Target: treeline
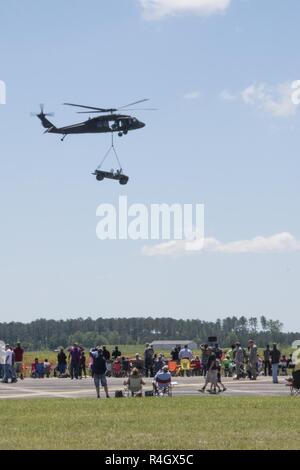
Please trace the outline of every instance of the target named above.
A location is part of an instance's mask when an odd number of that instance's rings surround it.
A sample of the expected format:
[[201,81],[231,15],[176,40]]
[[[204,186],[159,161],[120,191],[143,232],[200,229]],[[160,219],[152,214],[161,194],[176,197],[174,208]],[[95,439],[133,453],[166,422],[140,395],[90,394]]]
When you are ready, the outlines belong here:
[[29,323],[12,322],[8,323],[0,323],[0,340],[13,344],[20,340],[27,350],[55,349],[60,346],[66,347],[75,342],[90,348],[95,345],[106,344],[116,345],[121,344],[137,344],[159,340],[192,340],[199,344],[207,341],[208,336],[217,336],[220,346],[229,346],[238,339],[245,345],[249,338],[253,337],[258,345],[262,347],[268,343],[277,342],[283,345],[289,345],[296,339],[300,337],[300,333],[288,333],[282,332],[283,325],[278,321],[268,320],[263,316],[258,319],[254,317],[248,319],[243,316],[239,318],[233,316],[213,322],[198,320],[178,320],[171,318],[99,318],[95,320],[88,318],[71,319],[58,321],[54,320],[39,319]]

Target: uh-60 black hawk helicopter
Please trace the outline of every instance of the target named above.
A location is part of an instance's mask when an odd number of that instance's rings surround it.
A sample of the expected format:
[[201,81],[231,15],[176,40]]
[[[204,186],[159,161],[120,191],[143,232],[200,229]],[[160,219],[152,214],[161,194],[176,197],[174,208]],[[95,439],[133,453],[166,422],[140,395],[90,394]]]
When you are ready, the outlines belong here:
[[[48,115],[53,117],[54,113],[44,113],[44,105],[40,104],[40,113],[34,115],[38,117],[46,130],[45,133],[58,134],[62,135],[61,142],[65,139],[67,135],[95,133],[112,133],[112,142],[109,150],[93,174],[95,175],[98,181],[108,178],[119,180],[120,184],[126,184],[129,178],[123,174],[122,169],[114,146],[113,135],[116,131],[120,137],[127,134],[130,131],[136,130],[145,127],[145,123],[132,116],[118,113],[119,111],[148,110],[155,110],[152,108],[129,108],[132,106],[148,101],[148,99],[143,99],[118,108],[101,108],[82,105],[71,103],[63,103],[64,105],[89,110],[87,111],[77,111],[78,114],[104,114],[93,118],[89,117],[89,119],[79,123],[61,127],[57,127],[47,119]],[[112,170],[109,172],[99,170],[112,149],[113,150],[120,167],[117,171]]]

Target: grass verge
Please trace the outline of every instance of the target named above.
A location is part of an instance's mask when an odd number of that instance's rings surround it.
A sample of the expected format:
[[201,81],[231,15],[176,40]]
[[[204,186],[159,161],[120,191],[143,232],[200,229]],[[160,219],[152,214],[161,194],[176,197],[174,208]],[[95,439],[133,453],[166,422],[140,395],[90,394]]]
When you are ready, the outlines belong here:
[[109,400],[83,399],[50,399],[4,400],[0,401],[0,419],[2,426],[2,432],[0,436],[0,449],[87,449],[124,450],[143,449],[147,450],[232,449],[300,449],[300,407],[298,398],[273,397],[253,398],[240,397],[201,397],[113,399]]

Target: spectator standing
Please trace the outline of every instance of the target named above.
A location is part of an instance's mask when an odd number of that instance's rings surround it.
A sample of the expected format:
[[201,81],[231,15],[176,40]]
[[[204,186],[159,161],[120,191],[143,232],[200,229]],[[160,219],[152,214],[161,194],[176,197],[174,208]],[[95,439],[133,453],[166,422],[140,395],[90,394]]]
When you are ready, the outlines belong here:
[[254,344],[254,340],[250,339],[248,342],[248,346],[249,350],[248,355],[248,375],[251,381],[252,380],[256,380],[257,376],[257,347],[255,343]]
[[234,361],[235,359],[236,348],[236,344],[232,344],[231,347],[232,348],[228,351],[227,352],[227,353],[230,357],[231,361]]
[[201,365],[202,363],[203,376],[206,376],[207,371],[207,367],[208,359],[210,355],[210,351],[208,348],[208,344],[203,344],[200,346],[201,352],[202,350]]
[[244,352],[240,342],[236,342],[235,352],[234,354],[235,358],[236,374],[236,379],[239,380],[242,376],[242,372],[244,361]]
[[186,359],[190,360],[191,361],[193,357],[192,351],[188,348],[188,345],[185,345],[184,348],[181,349],[179,353],[179,360]]
[[76,342],[72,347],[69,352],[70,366],[70,375],[72,380],[74,379],[72,378],[78,379],[79,372],[80,362],[81,351]]
[[222,361],[222,366],[224,370],[224,376],[226,377],[230,377],[232,374],[232,363],[230,359],[230,355],[229,357],[228,353]]
[[23,372],[23,362],[24,350],[21,346],[21,342],[17,342],[17,345],[14,350],[15,370],[16,375],[17,379],[18,377],[22,380],[24,379]]
[[4,378],[5,366],[5,361],[6,357],[5,346],[0,344],[0,379],[2,379]]
[[184,376],[185,372],[187,376],[190,376],[190,367],[191,361],[193,357],[192,351],[188,348],[188,345],[185,345],[184,348],[181,349],[179,353],[180,367],[180,375]]
[[13,370],[13,361],[14,361],[13,357],[14,353],[9,344],[8,343],[5,347],[5,361],[4,370],[3,383],[8,383],[9,378],[10,379],[12,383],[17,381],[17,380],[14,375]]
[[223,352],[221,348],[220,350],[218,343],[215,343],[214,352],[216,356],[217,361],[222,359]]
[[63,348],[61,348],[57,356],[57,364],[58,362],[57,368],[60,375],[61,376],[65,374],[66,373],[67,365],[67,357],[65,353]]
[[107,368],[106,363],[106,359],[104,358],[103,351],[101,348],[90,349],[90,355],[93,360],[92,369],[95,387],[96,388],[97,398],[100,398],[100,382],[103,387],[105,391],[107,399],[109,396],[106,375]]
[[207,364],[207,370],[205,382],[204,386],[198,391],[204,393],[209,382],[210,384],[211,382],[211,393],[217,394],[216,393],[217,383],[218,379],[217,374],[217,366],[216,357],[211,347],[207,347],[207,351],[209,354]]
[[152,377],[153,375],[153,363],[154,351],[152,346],[150,346],[147,342],[144,352],[144,356],[145,372],[145,376],[148,377],[148,376]]
[[266,346],[266,348],[263,352],[264,360],[264,375],[267,376],[267,375],[271,376],[271,369],[270,352],[270,347],[268,343]]
[[85,378],[87,378],[86,369],[86,358],[84,350],[81,351],[80,364],[80,369],[79,373],[81,380],[83,374]]
[[179,352],[177,348],[178,347],[176,347],[172,349],[170,353],[170,354],[172,361],[176,361],[177,362],[178,360]]
[[[217,383],[216,387],[217,387],[219,392],[223,391],[223,392],[227,390],[225,386],[222,382],[221,373],[221,360],[217,358],[216,358],[217,376]],[[222,391],[221,389],[220,385],[221,387],[222,385]]]
[[111,356],[109,351],[107,350],[105,346],[102,347],[103,356],[106,361],[109,361],[110,360],[110,356]]
[[155,353],[154,358],[153,368],[154,370],[154,375],[156,375],[158,371],[162,369],[164,367],[165,363],[164,358],[163,360],[163,356],[161,353],[157,356]]
[[118,348],[118,346],[115,346],[115,348],[112,352],[112,356],[113,360],[116,360],[117,358],[122,356],[121,352]]
[[273,344],[273,348],[270,352],[271,363],[272,369],[272,375],[273,383],[276,384],[278,383],[278,368],[280,360],[281,354],[280,350],[278,350],[277,345],[276,343]]

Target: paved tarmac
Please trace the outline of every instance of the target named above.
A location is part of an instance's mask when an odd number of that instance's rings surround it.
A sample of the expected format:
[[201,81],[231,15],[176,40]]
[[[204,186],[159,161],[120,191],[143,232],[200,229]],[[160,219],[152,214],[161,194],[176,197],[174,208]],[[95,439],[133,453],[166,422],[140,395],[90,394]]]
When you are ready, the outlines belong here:
[[[5,384],[0,382],[0,399],[13,399],[56,398],[91,398],[95,397],[95,390],[93,381],[90,377],[86,379],[77,380],[54,378],[35,379],[27,378],[14,384]],[[230,378],[224,378],[223,381],[227,389],[221,396],[251,396],[255,397],[272,396],[289,396],[289,388],[285,386],[284,377],[279,377],[279,384],[273,384],[271,377],[258,377],[256,381],[250,381],[247,379],[237,381]],[[174,378],[173,396],[204,396],[197,391],[203,385],[204,381],[203,377],[178,377]],[[108,378],[108,385],[111,397],[113,397],[115,391],[124,389],[123,383],[124,379],[114,378]],[[145,379],[146,383],[143,390],[152,390],[151,379]],[[104,397],[104,391],[100,390],[103,397]]]

